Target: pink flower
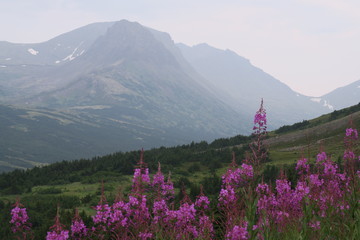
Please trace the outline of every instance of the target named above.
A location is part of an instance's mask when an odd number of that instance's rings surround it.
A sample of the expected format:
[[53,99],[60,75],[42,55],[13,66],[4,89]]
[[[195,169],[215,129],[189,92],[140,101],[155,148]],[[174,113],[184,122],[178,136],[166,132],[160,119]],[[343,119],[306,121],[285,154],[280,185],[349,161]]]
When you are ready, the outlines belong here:
[[221,189],[219,196],[219,203],[223,205],[224,206],[230,206],[235,203],[237,198],[236,197],[234,188],[230,187],[232,186],[227,186],[225,189]]
[[346,135],[347,137],[351,137],[353,140],[357,140],[358,138],[358,134],[357,129],[349,128],[347,128],[346,131]]
[[75,216],[72,222],[71,227],[71,237],[76,238],[84,237],[88,234],[87,233],[88,230],[80,216],[78,211],[76,208],[75,212]]
[[24,237],[25,240],[27,235],[27,234],[31,232],[31,224],[28,222],[29,218],[27,214],[26,208],[22,208],[23,205],[20,202],[20,200],[17,200],[16,204],[15,202],[15,206],[11,211],[11,218],[10,222],[12,225],[11,229],[13,233],[18,233]]
[[165,200],[163,199],[159,201],[155,201],[153,206],[154,222],[157,223],[166,217],[166,215],[169,210]]
[[267,121],[266,117],[266,113],[262,112],[257,112],[255,115],[254,120],[254,124],[257,124],[261,126],[265,125]]
[[254,174],[253,169],[253,167],[254,166],[243,163],[241,166],[242,169],[241,170],[240,174],[242,178],[243,181],[250,180],[253,178]]
[[29,218],[27,214],[26,208],[21,208],[17,205],[16,207],[11,210],[11,215],[12,217],[10,223],[11,223],[15,226],[12,227],[12,231],[15,233],[16,232],[25,230],[30,228],[27,223],[27,222]]
[[46,240],[67,240],[69,237],[69,231],[65,230],[63,230],[58,233],[54,231],[50,232],[47,232]]
[[146,233],[140,232],[138,236],[141,240],[145,240],[150,239],[154,236],[153,235],[152,233]]
[[209,200],[207,196],[201,195],[201,196],[197,198],[195,202],[195,206],[199,208],[200,209],[201,209],[205,210],[209,208],[210,201]]
[[296,169],[300,175],[305,175],[309,172],[310,168],[309,164],[307,164],[307,159],[305,158],[301,158],[303,159],[298,160],[296,167]]
[[278,194],[280,195],[284,195],[284,194],[289,192],[291,191],[290,182],[288,180],[284,179],[277,179],[276,182],[276,189]]
[[77,220],[79,221],[74,221],[71,225],[71,234],[73,237],[76,236],[86,236],[87,232],[87,229],[83,221],[81,220]]
[[262,99],[261,104],[259,109],[256,113],[254,117],[254,125],[253,130],[256,130],[257,133],[264,132],[265,132],[267,127],[266,126],[267,122],[266,115],[266,111],[263,107],[263,101]]
[[268,194],[269,192],[269,186],[265,183],[261,183],[263,184],[258,184],[257,189],[256,187],[256,192],[259,194]]
[[55,224],[49,228],[53,231],[51,231],[47,232],[46,240],[65,240],[69,238],[69,232],[68,230],[64,230],[64,225],[60,223],[59,207],[58,205],[57,213],[55,219]]
[[349,159],[350,160],[351,159],[355,159],[356,157],[353,151],[347,150],[344,151],[343,159]]
[[327,159],[327,156],[325,152],[322,152],[318,154],[317,157],[317,161],[315,162],[320,163],[324,161]]
[[324,184],[324,180],[323,179],[319,179],[319,174],[311,174],[309,177],[310,183],[311,185],[319,187]]
[[213,225],[212,222],[208,216],[204,215],[199,217],[199,234],[200,234],[199,238],[206,238],[206,236],[210,237],[210,239],[214,239],[212,237],[214,233]]
[[316,230],[319,230],[320,228],[320,221],[316,221],[314,222],[310,222],[309,225],[310,227]]
[[104,204],[102,205],[100,204],[95,207],[96,213],[96,215],[92,217],[93,221],[95,224],[102,223],[107,224],[110,217],[111,209],[108,204]]
[[241,227],[237,225],[234,226],[233,229],[226,234],[226,240],[247,240],[249,236],[247,230],[248,224],[246,221],[242,224],[244,225]]

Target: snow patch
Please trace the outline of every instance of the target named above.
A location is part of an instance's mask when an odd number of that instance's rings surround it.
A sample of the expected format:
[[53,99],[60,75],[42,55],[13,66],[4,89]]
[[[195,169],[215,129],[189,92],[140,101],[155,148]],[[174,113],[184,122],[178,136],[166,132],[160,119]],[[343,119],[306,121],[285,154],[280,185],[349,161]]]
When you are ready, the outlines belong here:
[[0,67],[2,68],[6,68],[8,66],[2,65]]
[[[320,103],[321,102],[321,98],[311,98],[310,100],[314,102]],[[325,100],[325,102],[326,102],[326,101]]]
[[58,60],[54,62],[57,64],[61,62],[61,61]]
[[79,52],[76,56],[75,54],[78,49],[83,43],[84,42],[81,42],[78,47],[75,48],[72,53],[63,59],[62,61],[66,61],[67,60],[71,61],[75,59],[76,57],[81,55],[84,51],[82,51],[79,55]]
[[4,60],[8,61],[12,59],[11,58],[7,58]]
[[359,86],[356,87],[359,88],[360,88],[360,84]]
[[297,94],[295,95],[298,97],[301,95]]
[[29,48],[28,51],[29,53],[36,56],[36,55],[40,52],[33,49],[34,48]]
[[324,105],[322,106],[327,107],[331,110],[334,110],[334,107],[328,103],[326,102],[328,101],[324,100]]
[[22,67],[26,67],[28,65],[21,65]]
[[62,60],[64,61],[68,60],[71,61],[75,59],[75,57],[73,56],[77,49],[76,47],[72,54],[69,55]]

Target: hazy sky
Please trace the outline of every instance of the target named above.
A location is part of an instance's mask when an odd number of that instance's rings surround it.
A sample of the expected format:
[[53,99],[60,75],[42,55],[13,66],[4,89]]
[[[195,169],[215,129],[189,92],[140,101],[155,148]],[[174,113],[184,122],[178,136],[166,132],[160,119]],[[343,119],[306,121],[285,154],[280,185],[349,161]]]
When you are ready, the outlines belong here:
[[338,87],[343,86],[360,79],[360,0],[198,0],[13,0],[0,0],[0,41],[6,41],[24,43],[45,41],[60,34],[93,22],[106,21],[114,21],[125,19],[138,22],[146,26],[169,33],[175,41],[191,45],[205,42],[220,49],[230,49],[249,60],[255,65],[288,85],[294,90],[306,95],[320,96]]

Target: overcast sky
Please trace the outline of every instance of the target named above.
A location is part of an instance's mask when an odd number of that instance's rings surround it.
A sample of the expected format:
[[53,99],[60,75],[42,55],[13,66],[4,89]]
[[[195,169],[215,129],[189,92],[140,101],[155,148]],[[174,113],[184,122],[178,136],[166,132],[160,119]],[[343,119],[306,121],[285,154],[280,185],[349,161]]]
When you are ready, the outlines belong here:
[[360,79],[360,0],[198,0],[13,0],[0,0],[0,41],[7,41],[21,43],[42,42],[63,33],[93,22],[122,20],[136,21],[141,24],[170,34],[175,42],[180,42],[191,45],[205,42],[220,49],[230,49],[250,60],[252,64],[262,69],[276,78],[290,86],[293,90],[309,96],[320,96],[338,87],[343,86]]

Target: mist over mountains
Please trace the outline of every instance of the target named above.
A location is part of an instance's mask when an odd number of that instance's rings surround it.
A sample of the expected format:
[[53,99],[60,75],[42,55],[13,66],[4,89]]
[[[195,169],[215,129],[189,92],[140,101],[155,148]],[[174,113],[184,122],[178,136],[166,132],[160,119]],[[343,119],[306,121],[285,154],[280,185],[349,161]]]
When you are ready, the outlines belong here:
[[[117,151],[125,151],[144,147],[169,146],[204,140],[211,141],[216,138],[250,133],[253,114],[258,108],[262,97],[270,119],[270,127],[273,128],[318,116],[336,109],[356,104],[359,99],[358,88],[350,86],[354,92],[343,99],[344,90],[339,89],[324,96],[319,100],[296,93],[283,83],[253,65],[246,59],[229,50],[220,50],[205,44],[190,47],[183,44],[175,44],[169,34],[157,31],[133,22],[123,20],[118,22],[94,23],[61,35],[46,42],[34,44],[17,44],[6,42],[0,42],[0,102],[2,106],[0,128],[10,138],[1,142],[0,165],[7,168],[30,167],[37,164],[97,155]],[[42,132],[39,122],[47,130]],[[60,148],[54,148],[54,144]]]

